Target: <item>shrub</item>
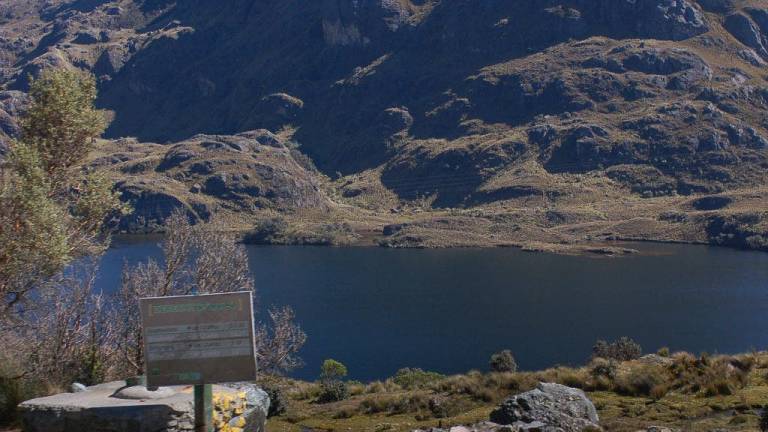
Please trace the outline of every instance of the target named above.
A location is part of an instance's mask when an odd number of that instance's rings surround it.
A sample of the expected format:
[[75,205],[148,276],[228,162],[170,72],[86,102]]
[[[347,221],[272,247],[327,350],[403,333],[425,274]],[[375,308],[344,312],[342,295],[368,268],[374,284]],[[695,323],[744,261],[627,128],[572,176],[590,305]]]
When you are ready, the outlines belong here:
[[622,337],[611,343],[609,343],[603,340],[598,340],[593,348],[593,358],[601,357],[599,358],[611,359],[619,361],[627,361],[637,359],[642,356],[642,349],[640,345],[633,340],[627,337]]
[[657,400],[662,399],[670,390],[669,385],[665,384],[658,384],[652,388],[649,395],[652,399]]
[[684,392],[695,393],[702,391],[706,396],[727,395],[733,394],[736,389],[744,387],[747,383],[750,370],[754,367],[755,361],[747,356],[741,358],[733,357],[711,357],[705,354],[698,358],[688,354],[676,354],[670,369],[675,378],[675,387]]
[[345,377],[348,373],[346,366],[342,364],[342,363],[332,359],[328,359],[323,362],[321,368],[321,372],[320,376],[321,380],[337,380]]
[[335,402],[347,399],[349,396],[349,391],[346,383],[339,380],[329,380],[321,383],[321,390],[318,398],[318,402],[322,403]]
[[358,381],[351,381],[347,383],[348,385],[349,392],[351,396],[355,396],[360,395],[366,392],[367,386],[364,384]]
[[12,422],[16,420],[17,413],[16,408],[19,403],[23,402],[25,398],[24,393],[21,387],[22,383],[20,380],[0,376],[0,424],[4,424]]
[[590,373],[594,378],[600,377],[604,377],[612,380],[616,377],[618,366],[617,362],[615,360],[611,360],[598,357],[599,358],[594,358],[590,365]]
[[282,218],[277,217],[273,218],[267,219],[258,222],[254,229],[246,233],[243,238],[243,242],[247,244],[268,244],[279,243],[284,236],[288,228],[288,223]]
[[287,402],[284,394],[279,388],[275,387],[270,387],[266,386],[262,389],[267,393],[270,401],[267,417],[278,416],[285,413],[287,406]]
[[429,398],[428,407],[431,416],[438,419],[452,417],[462,413],[467,408],[460,399],[453,399],[440,396],[436,396]]
[[397,371],[396,375],[394,376],[393,381],[404,389],[413,389],[422,387],[432,382],[440,380],[445,378],[445,376],[435,372],[424,371],[424,370],[417,368],[404,368]]
[[330,359],[326,359],[321,366],[320,381],[320,385],[321,389],[318,401],[322,403],[340,401],[349,398],[349,390],[347,384],[341,380],[349,373],[346,366],[336,360]]
[[662,347],[657,351],[657,355],[663,357],[669,357],[670,355],[670,349],[667,347]]
[[733,391],[729,382],[725,379],[717,379],[706,384],[704,388],[704,393],[706,397],[721,396],[728,396],[733,394]]
[[511,351],[509,350],[503,350],[503,351],[493,354],[490,359],[489,364],[491,371],[496,372],[517,372],[517,364]]

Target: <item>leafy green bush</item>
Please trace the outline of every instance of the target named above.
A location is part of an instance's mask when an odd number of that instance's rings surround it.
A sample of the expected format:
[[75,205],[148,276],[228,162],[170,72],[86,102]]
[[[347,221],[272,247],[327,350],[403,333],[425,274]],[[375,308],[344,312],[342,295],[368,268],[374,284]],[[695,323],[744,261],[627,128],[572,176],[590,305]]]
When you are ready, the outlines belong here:
[[404,389],[410,389],[419,388],[431,383],[445,378],[445,376],[435,372],[424,371],[424,370],[417,368],[404,368],[397,371],[396,375],[393,377],[393,381]]
[[503,351],[493,354],[490,359],[489,364],[491,371],[496,372],[517,372],[517,364],[513,355],[510,350],[503,350]]
[[320,380],[336,380],[344,378],[348,373],[346,366],[340,362],[332,359],[328,359],[323,362],[321,369]]

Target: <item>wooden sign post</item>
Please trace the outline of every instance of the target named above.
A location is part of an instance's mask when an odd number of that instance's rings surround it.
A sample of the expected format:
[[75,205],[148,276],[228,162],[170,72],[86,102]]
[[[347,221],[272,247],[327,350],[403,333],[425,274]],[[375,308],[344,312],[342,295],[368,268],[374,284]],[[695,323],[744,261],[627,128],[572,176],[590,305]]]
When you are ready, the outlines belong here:
[[195,432],[213,432],[212,383],[242,381],[252,381],[256,379],[256,366],[252,292],[247,292],[190,296],[146,298],[139,300],[143,327],[145,366],[148,387],[179,385],[194,385]]

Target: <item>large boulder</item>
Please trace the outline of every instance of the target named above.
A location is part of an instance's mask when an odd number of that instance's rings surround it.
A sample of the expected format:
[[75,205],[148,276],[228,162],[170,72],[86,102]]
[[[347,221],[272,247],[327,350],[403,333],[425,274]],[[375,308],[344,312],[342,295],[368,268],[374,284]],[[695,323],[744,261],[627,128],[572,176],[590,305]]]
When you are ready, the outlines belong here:
[[[163,388],[155,392],[148,391],[143,387],[126,387],[124,380],[89,387],[76,393],[66,393],[30,400],[20,404],[25,432],[179,432],[194,430],[194,406],[191,386]],[[214,416],[219,426],[226,424],[237,425],[245,432],[264,432],[270,402],[266,392],[251,384],[241,383],[223,386],[214,385]],[[226,402],[217,404],[217,400]]]
[[536,389],[511,397],[505,401],[495,410],[490,415],[491,422],[503,425],[510,425],[514,427],[519,427],[523,430],[534,425],[540,430],[545,431],[579,432],[589,427],[599,430],[599,418],[595,407],[582,390],[576,389],[553,383],[540,383]]

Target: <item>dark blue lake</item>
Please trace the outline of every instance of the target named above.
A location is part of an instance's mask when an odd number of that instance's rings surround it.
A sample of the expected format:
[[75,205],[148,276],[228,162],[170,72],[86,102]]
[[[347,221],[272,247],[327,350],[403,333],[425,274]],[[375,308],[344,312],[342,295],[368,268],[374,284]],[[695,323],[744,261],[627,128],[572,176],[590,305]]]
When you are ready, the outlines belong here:
[[[532,254],[510,249],[398,250],[368,248],[249,247],[250,261],[262,309],[270,305],[292,305],[309,339],[301,354],[307,365],[293,374],[298,378],[315,379],[322,359],[333,358],[347,364],[352,379],[368,380],[384,378],[403,367],[417,367],[449,374],[485,368],[490,355],[500,350],[512,349],[522,369],[538,369],[560,364],[582,364],[588,357],[597,338],[612,339],[626,334],[639,342],[648,353],[662,346],[696,352],[725,353],[768,348],[768,254],[702,246],[645,244],[632,246],[646,252],[642,255],[615,259]],[[118,287],[123,261],[134,263],[160,254],[155,241],[117,241],[103,259],[98,285],[108,292]]]

